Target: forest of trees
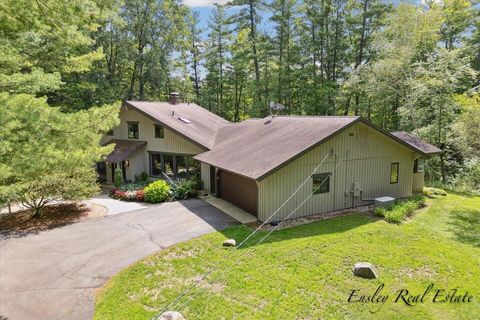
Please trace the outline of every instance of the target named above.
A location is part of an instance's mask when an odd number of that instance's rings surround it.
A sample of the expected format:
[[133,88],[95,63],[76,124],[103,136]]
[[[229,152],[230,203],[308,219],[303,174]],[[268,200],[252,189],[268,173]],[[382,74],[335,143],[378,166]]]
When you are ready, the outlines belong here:
[[480,11],[475,2],[464,0],[427,0],[416,4],[393,1],[369,0],[234,0],[213,8],[207,27],[202,28],[198,14],[178,0],[74,0],[66,2],[51,0],[7,1],[0,3],[0,90],[12,96],[23,93],[46,98],[48,105],[67,114],[114,103],[119,100],[166,100],[170,91],[179,91],[185,101],[195,102],[231,121],[240,121],[252,117],[264,117],[270,114],[269,102],[284,104],[283,114],[320,115],[360,115],[388,131],[402,130],[412,132],[444,150],[441,156],[428,161],[428,180],[468,189],[480,190]]

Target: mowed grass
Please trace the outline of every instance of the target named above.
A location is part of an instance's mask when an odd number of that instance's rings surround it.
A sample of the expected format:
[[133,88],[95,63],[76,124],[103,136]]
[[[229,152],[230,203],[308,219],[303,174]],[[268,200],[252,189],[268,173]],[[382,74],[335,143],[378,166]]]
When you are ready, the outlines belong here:
[[[427,207],[416,212],[408,222],[398,225],[357,214],[313,223],[275,232],[263,244],[233,251],[226,262],[171,309],[179,311],[189,320],[198,319],[480,319],[480,197],[468,197],[450,194],[445,197],[427,200]],[[234,238],[239,242],[252,231],[242,225],[177,245],[139,262],[115,276],[98,293],[94,319],[150,319],[213,265],[233,250],[222,248],[223,239]],[[427,295],[425,302],[409,306],[402,302],[394,302],[398,290],[405,289],[416,295],[421,294],[430,283],[437,289],[458,289],[461,294],[467,292],[474,296],[471,303],[432,303],[433,292]],[[347,302],[352,289],[359,289],[358,293],[372,295],[380,284],[386,285],[381,293],[389,296],[385,304]],[[359,261],[373,262],[379,272],[379,278],[370,281],[352,276],[352,266]]]

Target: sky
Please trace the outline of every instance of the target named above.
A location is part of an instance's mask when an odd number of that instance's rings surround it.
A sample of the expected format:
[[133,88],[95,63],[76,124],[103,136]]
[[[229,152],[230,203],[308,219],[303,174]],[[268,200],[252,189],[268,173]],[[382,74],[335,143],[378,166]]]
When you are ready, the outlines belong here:
[[[213,8],[216,3],[222,5],[226,4],[230,0],[183,0],[183,3],[188,6],[194,11],[198,12],[200,21],[199,26],[203,31],[204,29],[203,35],[205,38],[208,33],[208,22]],[[397,4],[402,2],[422,4],[425,5],[425,0],[390,0],[392,3]],[[269,25],[264,23],[270,18],[270,14],[262,12],[262,24],[260,28],[265,28]],[[474,6],[480,7],[480,0],[477,0],[477,4]],[[237,10],[235,9],[227,9],[227,14],[233,10]],[[440,0],[433,0],[436,1],[442,1]]]
[[[183,3],[189,7],[194,11],[198,12],[200,21],[199,26],[201,29],[206,30],[208,27],[208,22],[213,8],[215,4],[225,5],[229,0],[183,0]],[[394,3],[399,2],[404,2],[417,3],[425,0],[393,0]],[[270,15],[262,11],[262,21],[265,22],[269,19]],[[233,9],[227,9],[227,13]],[[265,24],[262,24],[262,27],[265,27]]]
[[200,28],[204,30],[208,27],[208,21],[215,3],[222,5],[228,2],[227,0],[183,0],[183,3],[188,6],[194,11],[198,12],[200,21]]
[[[208,31],[206,31],[208,28],[208,22],[209,20],[215,5],[216,4],[225,5],[229,0],[183,0],[182,2],[186,5],[191,8],[192,11],[198,12],[199,16],[199,26],[203,31],[204,29],[203,36],[207,37],[206,36]],[[259,29],[267,27],[265,22],[270,18],[271,14],[264,12],[260,12],[261,16],[262,23]],[[227,15],[234,13],[240,9],[236,8],[227,8],[226,11]]]

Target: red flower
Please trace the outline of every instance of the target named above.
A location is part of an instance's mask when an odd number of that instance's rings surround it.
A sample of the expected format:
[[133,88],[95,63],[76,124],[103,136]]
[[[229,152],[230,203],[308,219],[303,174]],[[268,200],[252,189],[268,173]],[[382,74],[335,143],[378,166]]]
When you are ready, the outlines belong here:
[[143,202],[144,200],[144,191],[142,190],[137,190],[136,193],[136,201],[139,202]]

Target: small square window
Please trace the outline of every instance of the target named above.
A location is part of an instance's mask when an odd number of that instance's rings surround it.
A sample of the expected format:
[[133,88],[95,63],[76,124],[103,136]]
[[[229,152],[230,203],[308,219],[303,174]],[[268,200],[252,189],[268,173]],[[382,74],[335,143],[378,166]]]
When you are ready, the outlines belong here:
[[391,164],[390,179],[390,183],[393,184],[398,183],[399,171],[399,163],[397,162],[398,163],[393,163]]
[[164,127],[160,125],[156,124],[154,124],[155,138],[164,138]]
[[312,175],[313,185],[313,194],[319,194],[328,193],[330,188],[330,179],[331,173],[319,173],[321,174],[316,174]]
[[111,129],[107,131],[106,135],[109,136],[114,136],[114,131],[115,130]]
[[128,129],[128,138],[131,139],[139,139],[139,135],[138,122],[129,122],[127,123]]

